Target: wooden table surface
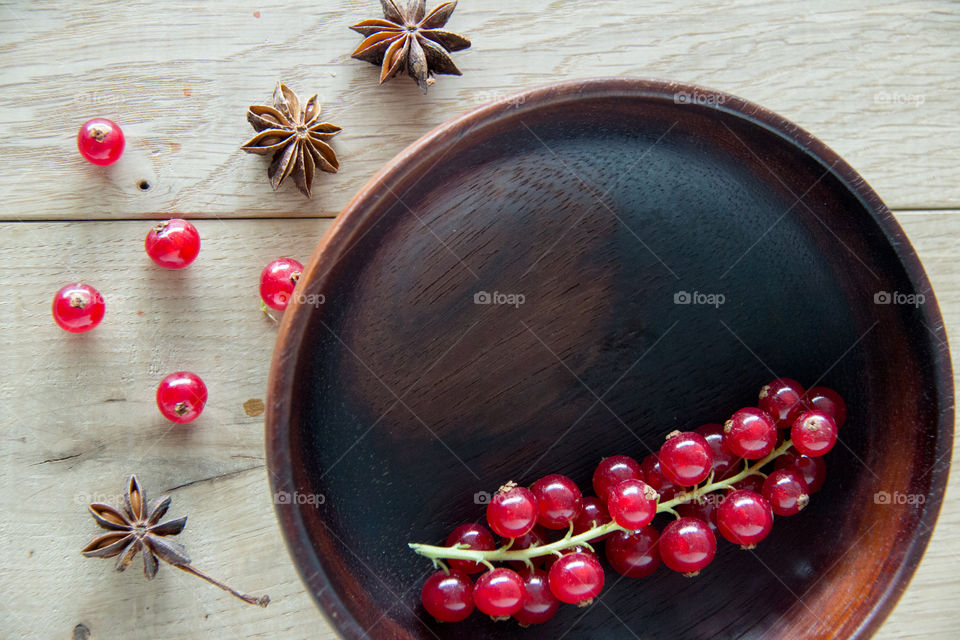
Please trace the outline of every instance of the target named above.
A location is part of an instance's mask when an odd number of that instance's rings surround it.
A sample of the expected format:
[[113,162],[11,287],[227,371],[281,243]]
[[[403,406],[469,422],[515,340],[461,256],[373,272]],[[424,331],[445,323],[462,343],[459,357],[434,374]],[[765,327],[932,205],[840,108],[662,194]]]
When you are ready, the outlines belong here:
[[[80,623],[96,638],[335,638],[294,572],[274,517],[263,450],[263,416],[246,414],[243,403],[263,397],[276,328],[258,309],[257,280],[263,264],[283,254],[305,260],[333,217],[380,166],[431,128],[477,105],[547,81],[590,76],[627,75],[677,79],[736,93],[784,115],[824,140],[860,171],[895,212],[926,266],[955,344],[960,339],[960,189],[960,14],[956,3],[916,0],[829,1],[719,0],[704,2],[541,0],[462,0],[448,27],[473,39],[473,48],[453,55],[464,77],[441,76],[426,97],[405,77],[377,87],[377,68],[348,57],[360,39],[345,26],[380,14],[375,0],[235,2],[0,2],[2,171],[0,175],[0,359],[1,491],[0,496],[0,638],[69,638]],[[245,606],[210,586],[166,566],[148,583],[138,567],[117,576],[108,561],[83,559],[78,552],[98,530],[84,508],[92,500],[116,500],[130,472],[136,472],[150,495],[172,494],[171,516],[190,515],[182,540],[200,568],[249,592],[271,594],[268,610]],[[343,165],[340,174],[318,176],[311,201],[287,185],[274,194],[265,179],[266,162],[238,149],[252,132],[244,117],[247,105],[266,101],[280,78],[302,95],[319,92],[327,120],[344,127],[334,144]],[[878,635],[882,638],[956,638],[960,619],[960,487],[954,474],[931,545],[905,596]],[[148,221],[176,214],[195,218],[204,246],[195,264],[180,273],[156,268],[142,252]],[[72,337],[50,320],[50,299],[59,286],[79,279],[96,285],[107,298],[107,318],[93,333]],[[191,425],[175,426],[161,418],[154,405],[154,389],[163,374],[185,368],[203,376],[211,396],[203,416]],[[122,161],[106,169],[86,164],[75,151],[75,133],[83,120],[106,116],[122,124],[129,143]]]

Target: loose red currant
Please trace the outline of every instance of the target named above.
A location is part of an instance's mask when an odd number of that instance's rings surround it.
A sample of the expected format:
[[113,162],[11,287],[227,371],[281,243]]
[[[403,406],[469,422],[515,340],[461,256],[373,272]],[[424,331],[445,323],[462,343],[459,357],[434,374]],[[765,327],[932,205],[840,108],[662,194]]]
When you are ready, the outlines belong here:
[[626,529],[638,529],[650,524],[657,512],[658,494],[652,487],[639,480],[625,480],[618,484],[610,491],[607,506],[610,515],[617,524]]
[[469,577],[465,574],[456,570],[451,570],[448,576],[442,569],[431,575],[425,582],[421,591],[421,601],[428,613],[440,622],[459,622],[467,618],[474,611],[473,585]]
[[559,474],[552,474],[540,479],[532,485],[531,490],[537,501],[538,509],[537,523],[548,529],[565,529],[569,527],[570,522],[577,518],[582,508],[582,498],[580,490],[570,478]]
[[546,623],[557,613],[560,603],[550,590],[548,575],[544,570],[534,570],[521,573],[525,589],[525,596],[522,608],[512,615],[520,625],[525,627],[530,625]]
[[718,480],[728,477],[737,471],[740,459],[729,451],[723,443],[723,425],[711,423],[698,427],[695,431],[704,437],[711,449],[713,456],[713,468],[714,478]]
[[536,523],[538,512],[537,500],[529,489],[517,486],[513,483],[507,483],[495,494],[487,505],[486,516],[489,526],[496,534],[506,538],[516,538],[522,536],[531,530]]
[[664,564],[671,569],[691,577],[695,575],[712,561],[716,552],[716,538],[706,523],[696,518],[682,517],[669,523],[664,529],[659,540],[659,546],[660,554]]
[[775,460],[775,469],[794,469],[800,472],[811,494],[817,493],[822,487],[826,478],[826,463],[822,457],[810,457],[798,454],[795,450],[791,449]]
[[280,258],[269,263],[261,273],[260,282],[260,295],[266,305],[276,310],[285,310],[303,270],[303,264],[291,258]]
[[789,516],[798,513],[809,503],[809,490],[799,470],[789,468],[772,471],[763,483],[762,494],[769,502],[775,515],[782,516]]
[[759,396],[759,408],[775,419],[778,428],[783,429],[789,428],[796,416],[804,410],[803,401],[804,389],[797,381],[789,378],[779,378],[762,387]]
[[549,570],[549,583],[550,589],[554,596],[562,602],[584,606],[588,604],[601,592],[604,581],[604,573],[602,567],[594,554],[583,551],[577,551],[563,555],[557,560]]
[[619,573],[628,577],[638,578],[648,576],[655,572],[661,562],[658,543],[659,539],[659,534],[653,526],[648,526],[636,531],[616,531],[607,540],[605,544],[605,555],[611,566]]
[[105,312],[105,303],[100,293],[94,288],[88,285],[80,283],[63,286],[54,297],[52,305],[52,315],[58,326],[64,330],[73,333],[81,333],[89,331],[96,327],[101,321]]
[[675,509],[681,516],[696,518],[705,522],[715,535],[717,532],[717,514],[719,498],[723,498],[717,494],[708,494],[696,499],[679,504]]
[[814,387],[807,391],[805,397],[805,403],[806,407],[812,410],[820,410],[830,415],[834,420],[838,429],[844,426],[846,420],[847,410],[845,402],[841,396],[835,391],[826,387]]
[[147,235],[145,241],[145,249],[150,258],[159,266],[172,269],[180,269],[189,265],[198,255],[200,248],[200,236],[193,224],[183,219],[172,219],[160,223],[153,227]]
[[745,548],[752,548],[769,534],[772,528],[774,515],[770,503],[761,494],[744,490],[736,490],[727,494],[718,508],[717,517],[717,523],[720,534],[729,541]]
[[764,480],[762,475],[757,474],[755,475],[750,475],[734,483],[733,487],[738,490],[748,490],[757,493],[761,493]]
[[615,455],[603,459],[595,469],[592,480],[592,484],[595,493],[601,500],[606,501],[609,490],[623,480],[631,479],[644,480],[640,464],[634,459],[624,455]]
[[[465,544],[468,548],[476,550],[493,550],[495,546],[495,541],[490,531],[481,524],[470,523],[459,526],[453,530],[446,540],[446,546],[452,546],[456,544]],[[461,571],[469,575],[479,573],[485,570],[485,565],[477,562],[459,559],[451,559],[447,561],[451,568]]]
[[96,165],[105,166],[114,163],[121,155],[124,149],[125,141],[124,135],[120,127],[110,120],[103,118],[93,118],[82,125],[77,137],[78,150],[86,160]]
[[[582,510],[577,518],[574,522],[573,534],[576,535],[605,524],[609,523],[611,519],[606,506],[599,498],[593,497],[585,497],[583,500]],[[590,542],[596,542],[604,539],[608,536],[598,536],[587,541]]]
[[207,389],[201,378],[192,373],[183,371],[170,374],[163,379],[157,388],[156,403],[161,413],[168,419],[177,423],[187,423],[197,418],[201,413],[207,400]]
[[661,500],[666,501],[672,499],[679,491],[679,487],[665,477],[662,472],[661,464],[656,454],[650,454],[642,461],[643,481],[655,489],[660,496]]
[[515,571],[505,568],[498,568],[485,573],[477,579],[473,592],[473,596],[477,609],[495,619],[503,619],[516,613],[522,608],[526,592],[523,580]]
[[837,441],[837,427],[832,417],[823,411],[807,411],[798,416],[791,429],[791,438],[793,442],[793,446],[799,453],[811,457],[819,457],[831,450]]
[[694,432],[675,432],[668,436],[658,454],[661,470],[665,478],[677,485],[685,487],[693,486],[700,483],[708,477],[713,465],[713,457],[711,447],[703,436]]
[[724,443],[728,450],[736,456],[750,460],[763,458],[773,450],[777,440],[777,430],[773,418],[759,409],[750,407],[737,410],[724,426]]

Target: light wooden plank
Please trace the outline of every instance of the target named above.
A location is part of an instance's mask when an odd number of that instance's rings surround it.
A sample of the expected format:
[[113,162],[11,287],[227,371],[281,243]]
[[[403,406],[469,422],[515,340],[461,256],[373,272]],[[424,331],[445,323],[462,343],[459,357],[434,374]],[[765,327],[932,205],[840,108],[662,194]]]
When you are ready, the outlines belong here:
[[[335,638],[297,578],[274,517],[263,460],[263,416],[247,417],[241,405],[250,398],[263,398],[276,327],[257,308],[257,280],[260,267],[275,256],[289,255],[305,260],[330,220],[198,221],[204,247],[195,264],[180,273],[155,268],[142,252],[142,237],[150,226],[146,222],[0,223],[0,281],[8,295],[0,297],[0,347],[5,375],[0,378],[0,512],[0,565],[0,628],[4,637],[68,637],[75,624],[86,623],[95,638],[213,637]],[[210,586],[167,567],[149,584],[136,566],[124,575],[114,575],[111,562],[82,559],[78,550],[98,531],[84,509],[90,499],[114,500],[128,472],[136,472],[152,496],[190,482],[173,492],[171,516],[190,515],[189,525],[182,536],[198,566],[246,591],[271,594],[275,601],[265,610],[244,606]],[[960,613],[952,604],[960,594],[956,571],[960,541],[960,475],[954,473],[933,542],[911,586],[878,637],[886,639],[954,638]],[[960,341],[960,274],[955,238],[960,234],[960,212],[916,212],[899,217],[928,268],[954,342]],[[108,316],[91,334],[71,337],[55,327],[48,313],[52,291],[73,278],[98,284],[108,301]],[[154,387],[165,372],[186,368],[202,374],[211,391],[205,415],[191,425],[170,427],[153,406]]]
[[[35,3],[10,2],[2,5],[0,127],[5,143],[0,180],[0,216],[4,219],[73,219],[150,217],[175,212],[214,217],[334,215],[384,163],[427,131],[474,106],[523,88],[557,80],[591,76],[632,75],[694,82],[735,93],[778,111],[823,139],[855,166],[893,208],[960,207],[960,130],[957,126],[960,15],[955,4],[930,0],[784,3],[773,0],[713,0],[703,3],[584,2],[577,0],[463,0],[448,26],[472,38],[474,48],[454,55],[464,77],[441,77],[425,98],[406,77],[378,88],[376,68],[348,57],[360,38],[345,27],[378,14],[378,3],[353,1],[240,3],[217,0],[189,5],[133,0],[129,2]],[[290,186],[274,196],[265,179],[266,162],[238,150],[252,132],[243,118],[247,105],[267,100],[277,79],[284,79],[301,94],[319,92],[329,120],[345,128],[334,144],[344,165],[340,174],[319,176],[313,201],[307,201]],[[92,116],[109,116],[122,124],[131,142],[121,163],[105,170],[85,164],[75,150],[74,137],[80,123]],[[152,185],[145,193],[136,188],[142,178]]]

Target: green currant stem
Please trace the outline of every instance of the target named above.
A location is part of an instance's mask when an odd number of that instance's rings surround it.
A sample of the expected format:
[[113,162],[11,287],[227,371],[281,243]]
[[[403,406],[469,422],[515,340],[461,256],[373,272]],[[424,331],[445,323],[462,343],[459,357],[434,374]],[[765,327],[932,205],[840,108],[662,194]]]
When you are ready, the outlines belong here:
[[[588,548],[590,540],[618,531],[628,530],[612,521],[588,530],[576,535],[572,535],[572,527],[561,540],[520,550],[510,550],[513,539],[501,548],[487,551],[471,549],[463,545],[457,545],[446,547],[414,543],[409,543],[409,547],[417,553],[433,560],[442,559],[456,559],[479,562],[489,566],[494,562],[508,562],[513,561],[528,562],[532,558],[554,554],[562,556],[562,552],[579,546]],[[752,475],[762,475],[760,469],[785,453],[793,444],[789,439],[768,455],[752,464],[748,463],[744,470],[729,478],[714,482],[711,475],[705,484],[677,496],[669,501],[658,503],[657,513],[668,512],[676,514],[674,507],[699,498],[715,491],[733,488],[734,484]]]

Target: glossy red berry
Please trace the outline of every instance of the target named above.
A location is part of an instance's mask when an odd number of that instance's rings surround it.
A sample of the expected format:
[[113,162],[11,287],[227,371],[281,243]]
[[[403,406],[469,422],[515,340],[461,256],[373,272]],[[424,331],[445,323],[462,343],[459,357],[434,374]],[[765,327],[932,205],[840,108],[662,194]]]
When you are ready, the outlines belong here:
[[522,608],[526,592],[523,580],[515,571],[505,568],[497,568],[481,575],[474,587],[473,596],[476,607],[482,612],[496,619],[512,616]]
[[748,490],[757,493],[761,493],[764,480],[762,475],[757,474],[748,476],[734,483],[733,487],[738,490]]
[[601,591],[604,583],[604,573],[602,567],[594,554],[583,551],[577,551],[563,555],[557,560],[549,570],[549,582],[550,590],[557,599],[564,603],[583,605],[589,604]]
[[421,591],[421,601],[428,613],[440,622],[459,622],[464,620],[474,611],[473,590],[473,585],[468,575],[456,570],[451,570],[449,575],[441,569],[432,574],[425,582]]
[[847,410],[845,402],[841,396],[835,391],[826,387],[814,387],[807,391],[805,395],[805,404],[808,409],[813,410],[820,410],[830,415],[834,420],[838,429],[843,427],[846,420]]
[[653,526],[647,526],[637,531],[619,531],[612,533],[605,543],[605,555],[612,568],[624,576],[636,578],[645,577],[654,573],[661,563],[658,543],[659,539],[659,534]]
[[153,227],[147,235],[145,241],[145,249],[150,258],[159,266],[172,269],[181,269],[193,262],[200,250],[200,236],[194,225],[188,221],[181,219],[171,219],[160,223]]
[[567,529],[572,521],[579,515],[582,508],[582,498],[580,490],[570,478],[559,474],[552,474],[540,479],[531,486],[531,490],[537,502],[538,510],[537,523],[547,529]]
[[601,500],[606,501],[609,490],[623,480],[632,479],[644,480],[640,463],[630,457],[623,455],[615,455],[603,459],[595,469],[592,480],[593,491]]
[[665,477],[662,472],[661,464],[656,454],[649,454],[642,462],[643,481],[655,489],[660,496],[661,500],[666,501],[671,499],[680,491],[679,487]]
[[747,548],[751,548],[766,537],[772,529],[774,516],[770,503],[761,494],[745,490],[736,490],[727,494],[719,506],[717,513],[717,524],[721,535],[729,541]]
[[[493,550],[495,546],[495,541],[491,532],[481,524],[470,523],[459,526],[453,530],[446,540],[446,546],[452,546],[456,544],[466,544],[470,549],[479,550]],[[447,561],[451,568],[459,570],[469,575],[483,572],[486,566],[477,562],[459,559],[451,559]]]
[[105,118],[94,118],[84,123],[81,127],[77,137],[78,150],[86,160],[96,165],[105,166],[114,163],[122,154],[125,144],[124,134],[117,124]]
[[658,453],[658,457],[663,475],[674,484],[684,487],[689,487],[700,483],[708,477],[713,465],[713,456],[711,447],[703,436],[695,432],[675,432],[669,436]]
[[724,425],[724,444],[730,452],[739,457],[751,460],[760,459],[771,453],[777,443],[777,430],[773,419],[766,413],[757,408],[747,407],[737,411]]
[[622,527],[632,530],[641,528],[649,524],[653,519],[657,511],[658,496],[656,491],[644,482],[637,480],[624,480],[609,491],[608,511],[613,520]]
[[706,523],[696,518],[682,517],[669,523],[664,529],[660,536],[659,545],[660,554],[664,564],[672,570],[691,576],[695,575],[712,561],[716,552],[716,538]]
[[804,389],[797,381],[789,378],[779,378],[763,386],[759,394],[759,408],[774,418],[777,427],[781,429],[789,428],[796,416],[804,410],[803,398]]
[[837,441],[837,427],[832,417],[823,411],[808,411],[799,415],[791,428],[791,438],[794,447],[799,453],[811,457],[819,457],[831,450]]
[[528,489],[508,483],[499,490],[491,499],[487,506],[486,515],[488,524],[495,533],[505,538],[517,538],[529,532],[536,524],[538,513],[537,501],[532,492]]
[[260,294],[262,299],[267,306],[276,310],[284,310],[288,305],[296,285],[303,271],[303,264],[291,258],[280,258],[269,263],[261,273],[260,282]]
[[[611,520],[607,507],[599,498],[593,497],[584,497],[582,505],[582,510],[574,522],[573,534],[576,535],[605,524],[609,523]],[[590,542],[596,542],[604,539],[608,536],[598,536],[587,541]]]
[[550,590],[548,575],[545,571],[536,570],[534,571],[527,571],[521,574],[525,589],[525,596],[522,608],[512,615],[522,627],[544,623],[553,618],[559,607],[560,603]]
[[713,493],[702,496],[698,499],[682,503],[676,506],[675,509],[681,516],[696,518],[705,522],[715,535],[717,532],[717,516],[718,504],[722,498],[721,494]]
[[[522,550],[548,543],[548,537],[544,530],[539,527],[535,526],[525,534],[514,539],[510,549],[513,550]],[[531,563],[538,568],[544,568],[549,566],[549,564],[556,556],[552,554],[548,555],[537,556],[530,559]],[[522,561],[511,561],[506,564],[521,574],[528,569],[526,563]]]
[[713,459],[712,471],[716,480],[723,479],[738,472],[740,465],[740,458],[731,453],[723,443],[723,425],[712,423],[699,426],[695,431],[704,437],[711,448]]
[[157,388],[156,403],[161,413],[168,419],[177,423],[187,423],[192,421],[200,415],[207,400],[207,389],[201,378],[192,373],[183,371],[170,374],[163,379]]
[[817,493],[822,487],[826,479],[827,470],[825,460],[821,457],[810,457],[798,454],[795,450],[791,449],[775,460],[775,469],[794,469],[800,472],[811,494]]
[[794,515],[804,508],[809,502],[809,490],[799,470],[790,468],[772,471],[762,485],[762,494],[769,502],[775,515],[782,516]]
[[64,330],[73,333],[81,333],[89,331],[96,327],[102,320],[105,312],[105,303],[99,291],[88,285],[80,283],[63,286],[55,295],[52,305],[52,315],[57,325]]

